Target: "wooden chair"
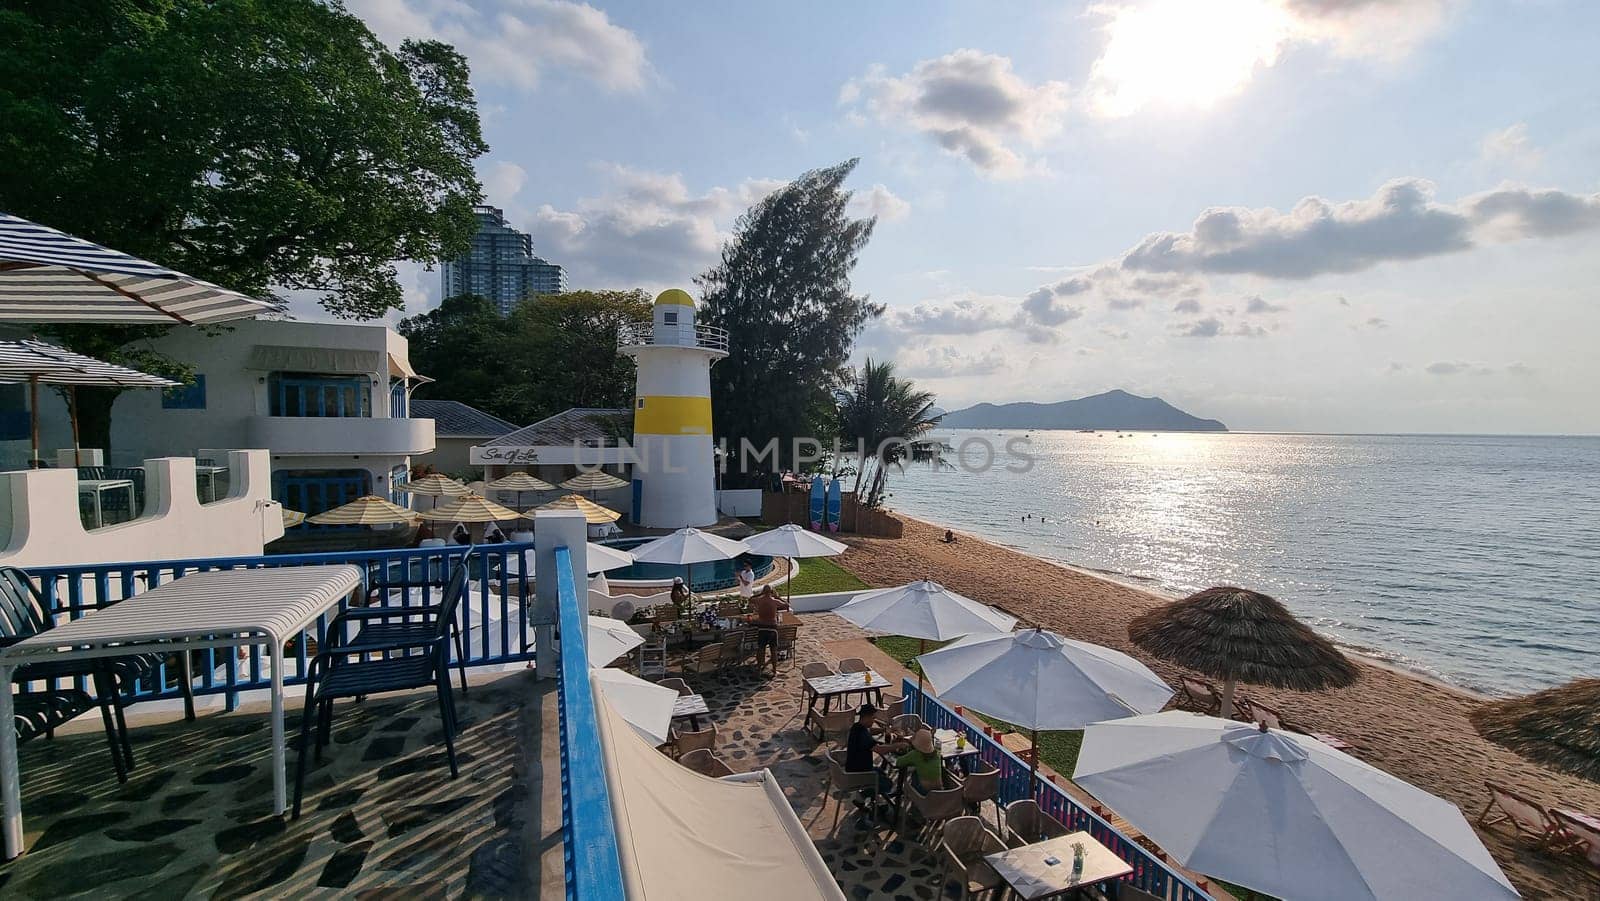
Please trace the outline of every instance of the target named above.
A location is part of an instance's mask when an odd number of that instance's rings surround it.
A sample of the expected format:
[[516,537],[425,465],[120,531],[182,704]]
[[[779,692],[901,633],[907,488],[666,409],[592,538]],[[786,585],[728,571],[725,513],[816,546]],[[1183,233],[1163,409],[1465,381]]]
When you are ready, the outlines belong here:
[[1490,800],[1476,821],[1483,829],[1501,823],[1510,823],[1516,833],[1532,839],[1536,847],[1542,848],[1560,839],[1563,835],[1561,825],[1557,823],[1543,806],[1508,788],[1487,780],[1485,784],[1490,794]]
[[795,659],[799,630],[799,626],[779,626],[777,630],[777,642],[775,653],[778,659],[788,659],[792,665]]
[[875,807],[879,791],[879,774],[875,769],[859,772],[847,771],[845,767],[845,751],[835,749],[827,754],[829,778],[828,787],[836,799],[835,816],[832,829],[836,832],[845,802],[853,793],[864,792],[870,797],[868,816]]
[[720,646],[720,653],[717,666],[719,671],[723,671],[738,667],[744,663],[745,657],[743,635],[744,629],[737,632],[729,632],[725,634],[724,639]]
[[695,750],[705,750],[709,752],[714,752],[716,745],[717,731],[714,724],[702,730],[696,731],[679,731],[676,727],[672,727],[670,731],[672,745],[678,757]]
[[996,814],[996,831],[1000,830],[1000,816],[999,789],[1000,769],[989,764],[987,770],[977,770],[976,767],[987,765],[981,761],[975,761],[962,782],[963,798],[968,811],[982,817],[982,802],[989,801],[994,803]]
[[1069,834],[1069,830],[1055,818],[1043,812],[1036,800],[1029,798],[1014,801],[1006,805],[1004,814],[1007,838],[1012,848]]
[[961,887],[960,898],[969,898],[973,892],[986,892],[1001,886],[1003,882],[983,858],[987,855],[1006,850],[1006,846],[977,816],[960,816],[949,819],[944,826],[943,835],[935,853],[941,865],[940,895],[952,874],[958,879]]
[[844,746],[849,730],[854,723],[858,715],[856,710],[849,708],[843,708],[828,712],[818,720],[819,728],[819,743],[831,740],[839,747]]
[[732,601],[723,601],[718,603],[717,612],[718,616],[725,619],[732,619],[743,615],[744,611],[740,603]]
[[899,738],[908,738],[920,729],[925,728],[925,724],[919,714],[911,713],[895,716],[889,722],[890,733]]
[[925,792],[919,791],[914,783],[908,779],[905,791],[913,808],[924,821],[920,834],[925,846],[930,845],[938,834],[940,828],[946,821],[963,816],[965,812],[962,788],[940,789]]
[[697,675],[715,674],[720,669],[724,643],[713,643],[701,647],[692,658],[685,661],[683,669],[685,673],[693,672]]
[[722,760],[706,749],[697,749],[683,754],[679,759],[679,763],[694,771],[710,777],[717,778],[733,774],[733,770]]

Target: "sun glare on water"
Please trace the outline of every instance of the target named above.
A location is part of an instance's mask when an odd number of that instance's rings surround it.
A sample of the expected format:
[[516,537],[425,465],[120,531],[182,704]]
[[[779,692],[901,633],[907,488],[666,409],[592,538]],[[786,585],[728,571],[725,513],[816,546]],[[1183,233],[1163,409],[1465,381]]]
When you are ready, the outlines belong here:
[[1102,10],[1111,17],[1105,27],[1108,43],[1090,75],[1095,105],[1106,115],[1126,115],[1150,104],[1203,108],[1242,89],[1258,66],[1272,66],[1293,25],[1283,6],[1271,0],[1154,0],[1145,3]]

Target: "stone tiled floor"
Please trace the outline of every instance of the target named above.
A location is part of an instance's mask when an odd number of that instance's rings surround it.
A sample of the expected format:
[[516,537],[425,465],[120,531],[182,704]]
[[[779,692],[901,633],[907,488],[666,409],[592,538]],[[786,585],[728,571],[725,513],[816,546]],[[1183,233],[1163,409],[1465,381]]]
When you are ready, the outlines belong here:
[[[11,898],[101,897],[204,898],[335,896],[429,898],[531,896],[525,875],[530,843],[524,841],[529,789],[526,718],[538,707],[529,674],[519,673],[456,695],[464,731],[456,742],[461,777],[449,778],[435,700],[431,694],[374,699],[336,708],[333,737],[322,764],[308,772],[304,813],[298,821],[270,815],[271,779],[266,715],[243,714],[141,727],[132,730],[137,769],[126,786],[115,782],[101,732],[33,741],[20,749],[28,854],[0,868],[0,896]],[[299,725],[295,708],[288,727]]]

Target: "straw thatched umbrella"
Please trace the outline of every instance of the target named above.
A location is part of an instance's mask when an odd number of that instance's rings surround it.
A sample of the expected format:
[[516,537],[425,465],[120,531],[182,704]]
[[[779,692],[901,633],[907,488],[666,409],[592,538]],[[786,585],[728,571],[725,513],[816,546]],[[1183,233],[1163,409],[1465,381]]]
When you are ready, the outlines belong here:
[[1221,716],[1232,716],[1234,687],[1238,681],[1305,692],[1348,686],[1358,678],[1358,670],[1331,643],[1295,618],[1280,602],[1264,594],[1231,586],[1212,587],[1137,617],[1129,625],[1129,637],[1139,647],[1156,656],[1224,681]]
[[1564,685],[1524,696],[1491,702],[1471,714],[1470,718],[1480,734],[1530,760],[1596,782],[1600,782],[1600,678],[1577,679]]
[[378,496],[368,495],[351,502],[307,518],[308,522],[318,525],[380,525],[416,522],[419,513],[400,506]]
[[597,504],[579,494],[568,494],[538,507],[537,510],[568,510],[575,509],[584,514],[586,523],[596,525],[614,522],[622,515],[618,512]]

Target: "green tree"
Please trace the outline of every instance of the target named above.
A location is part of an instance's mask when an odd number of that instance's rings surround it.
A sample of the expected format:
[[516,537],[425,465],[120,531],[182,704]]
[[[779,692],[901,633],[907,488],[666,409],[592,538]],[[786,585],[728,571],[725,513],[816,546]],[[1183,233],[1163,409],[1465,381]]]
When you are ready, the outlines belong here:
[[[485,150],[465,59],[445,43],[409,41],[393,52],[335,0],[9,0],[0,20],[0,208],[255,296],[283,290],[308,291],[337,316],[371,318],[404,305],[392,260],[440,260],[463,251],[476,225],[470,209],[481,196],[471,162]],[[50,330],[78,350],[118,348],[160,330],[80,327]],[[86,443],[107,446],[112,391],[79,392]]]
[[519,423],[530,423],[572,407],[631,408],[635,390],[635,364],[632,358],[619,352],[619,335],[625,330],[652,322],[652,305],[648,294],[637,291],[580,291],[535,297],[517,305],[506,320],[506,339],[500,343],[496,359],[512,365],[512,375],[492,398],[497,414]]
[[418,389],[418,396],[441,400],[455,400],[492,412],[489,402],[503,380],[503,370],[498,349],[505,336],[506,323],[490,300],[474,295],[461,295],[445,299],[437,308],[402,320],[395,329],[409,340],[409,359],[417,371],[436,380]]
[[641,291],[582,291],[534,297],[520,303],[509,316],[502,319],[488,301],[478,297],[448,298],[438,309],[403,320],[397,329],[411,341],[411,359],[418,370],[439,380],[419,389],[422,397],[457,400],[523,425],[573,407],[630,408],[635,386],[634,360],[618,351],[620,331],[651,322],[652,309],[649,297]]
[[[858,465],[855,486],[856,496],[867,506],[876,506],[883,501],[887,472],[890,467],[900,468],[913,453],[910,444],[936,426],[943,416],[931,412],[935,398],[932,393],[917,389],[913,381],[897,378],[893,362],[875,363],[869,358],[854,379],[852,390],[840,405],[838,413],[841,440],[848,445],[864,447],[864,453]],[[870,471],[866,496],[861,495],[862,483]]]
[[[779,440],[778,469],[792,465],[793,438],[832,435],[829,424],[833,390],[841,384],[853,342],[867,322],[884,308],[851,291],[850,274],[873,229],[875,219],[851,219],[845,210],[852,194],[841,187],[858,162],[853,159],[832,167],[810,171],[749,209],[737,222],[734,238],[723,247],[719,264],[695,280],[704,300],[697,321],[730,331],[730,357],[711,369],[715,432],[736,455],[744,438],[760,449],[775,437]],[[761,473],[745,473],[742,482],[763,482]]]

